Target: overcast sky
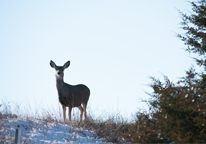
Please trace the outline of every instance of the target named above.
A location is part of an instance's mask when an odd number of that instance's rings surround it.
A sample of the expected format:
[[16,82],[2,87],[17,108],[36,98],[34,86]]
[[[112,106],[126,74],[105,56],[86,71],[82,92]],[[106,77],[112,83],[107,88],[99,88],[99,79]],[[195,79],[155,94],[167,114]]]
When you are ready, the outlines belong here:
[[140,101],[140,99],[147,99],[148,95],[144,92],[152,92],[152,89],[145,85],[151,82],[147,76],[152,76],[162,79],[162,73],[166,75],[174,82],[177,78],[185,75],[185,71],[190,67],[193,62],[188,53],[184,51],[185,44],[176,37],[176,33],[183,33],[180,27],[181,17],[177,10],[178,9],[184,12],[192,11],[189,3],[185,0],[89,0],[37,0],[33,1],[23,0],[15,0],[11,1],[1,0],[0,5],[0,63],[1,67],[0,74],[0,101],[9,102],[23,106],[26,105],[31,108],[58,109],[58,100],[54,72],[49,63],[51,59],[58,65],[62,65],[69,60],[71,61],[70,67],[65,70],[65,74],[64,81],[73,85],[81,83],[87,85],[91,91],[89,102],[89,106],[90,112],[96,115],[119,113],[125,117],[129,117],[139,109],[145,107]]

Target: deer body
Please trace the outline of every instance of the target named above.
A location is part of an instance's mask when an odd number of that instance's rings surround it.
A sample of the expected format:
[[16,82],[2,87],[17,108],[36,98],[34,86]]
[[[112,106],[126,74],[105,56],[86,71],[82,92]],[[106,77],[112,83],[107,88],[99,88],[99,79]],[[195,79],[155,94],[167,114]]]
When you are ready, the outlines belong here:
[[70,65],[70,61],[69,61],[62,66],[56,66],[56,64],[52,61],[50,61],[50,65],[55,69],[56,73],[55,72],[56,80],[56,84],[58,95],[59,101],[61,104],[63,109],[63,113],[64,121],[65,123],[66,117],[66,107],[69,107],[69,119],[71,122],[71,111],[73,107],[78,107],[78,108],[80,111],[80,121],[82,121],[82,116],[84,111],[84,116],[86,120],[86,108],[88,101],[90,93],[90,91],[88,87],[82,84],[76,85],[71,85],[64,82],[63,78],[64,74],[64,70]]

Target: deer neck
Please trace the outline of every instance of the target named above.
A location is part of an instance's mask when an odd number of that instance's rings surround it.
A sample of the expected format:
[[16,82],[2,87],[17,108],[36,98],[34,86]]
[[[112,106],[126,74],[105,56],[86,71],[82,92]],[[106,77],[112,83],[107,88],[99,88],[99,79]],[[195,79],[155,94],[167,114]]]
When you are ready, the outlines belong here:
[[63,79],[56,78],[56,86],[58,91],[61,92],[63,91],[64,81]]

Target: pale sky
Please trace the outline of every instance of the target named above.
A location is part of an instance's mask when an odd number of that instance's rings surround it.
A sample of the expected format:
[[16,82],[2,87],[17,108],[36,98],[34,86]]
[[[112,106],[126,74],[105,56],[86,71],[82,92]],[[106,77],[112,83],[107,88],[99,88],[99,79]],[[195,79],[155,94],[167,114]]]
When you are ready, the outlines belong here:
[[0,63],[1,67],[0,74],[0,100],[6,102],[12,101],[11,103],[36,109],[40,108],[47,109],[58,109],[58,99],[55,81],[54,69],[50,67],[49,63],[51,59],[58,65],[62,65],[69,60],[71,61],[70,67],[65,70],[65,74],[64,81],[73,85],[81,83],[87,85],[91,91],[89,102],[89,111],[96,116],[102,115],[119,113],[125,117],[129,117],[137,112],[138,108],[147,107],[141,103],[139,99],[147,99],[149,96],[143,91],[150,92],[153,90],[145,85],[151,82],[147,76],[152,76],[162,79],[162,73],[166,75],[174,82],[177,78],[185,75],[185,71],[194,63],[189,54],[184,49],[186,47],[182,41],[177,38],[175,33],[183,33],[180,23],[181,19],[178,9],[184,12],[192,11],[187,0],[84,0],[42,0],[29,1],[27,0],[14,0],[10,1],[2,0],[0,3]]

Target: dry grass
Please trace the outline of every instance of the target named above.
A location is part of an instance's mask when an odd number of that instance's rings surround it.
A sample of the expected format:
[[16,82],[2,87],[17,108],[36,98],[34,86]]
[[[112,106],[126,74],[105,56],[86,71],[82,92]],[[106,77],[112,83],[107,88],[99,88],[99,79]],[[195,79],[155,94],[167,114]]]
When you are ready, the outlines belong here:
[[[72,118],[73,117],[72,123],[68,121],[65,123],[69,126],[76,127],[80,127],[88,130],[91,131],[99,137],[102,138],[106,139],[107,142],[120,143],[132,142],[130,137],[130,133],[133,125],[132,123],[127,121],[123,116],[117,115],[119,114],[109,116],[105,119],[101,118],[94,118],[91,114],[89,110],[88,109],[87,116],[87,120],[80,123],[79,122],[79,113],[80,112],[74,111]],[[44,119],[43,123],[46,127],[49,123],[53,122],[63,124],[62,111],[60,107],[54,114],[54,110],[49,111],[47,110],[41,109],[41,112],[39,109],[32,112],[36,113],[34,115],[30,114],[25,114],[21,111],[21,107],[19,105],[14,107],[18,112],[18,114],[15,114],[11,108],[10,103],[3,103],[3,101],[0,105],[1,105],[0,110],[0,120],[3,119],[7,119],[6,115],[11,118],[18,118],[18,116],[22,118],[28,119],[28,121],[31,119]],[[0,134],[0,143],[4,143],[5,141],[5,137],[6,136],[1,133]],[[0,131],[3,131],[5,127],[4,128],[4,123],[0,123]],[[12,139],[12,134],[10,134],[10,138]],[[4,114],[4,117],[2,117],[2,114]],[[9,135],[7,135],[8,139]]]
[[127,135],[128,135],[131,124],[124,121],[116,121],[115,118],[108,118],[108,119],[104,121],[100,120],[94,120],[90,117],[88,120],[80,124],[80,126],[85,128],[89,130],[95,131],[95,133],[99,136],[108,140],[108,142],[119,143],[123,143],[128,142],[126,136]]

